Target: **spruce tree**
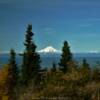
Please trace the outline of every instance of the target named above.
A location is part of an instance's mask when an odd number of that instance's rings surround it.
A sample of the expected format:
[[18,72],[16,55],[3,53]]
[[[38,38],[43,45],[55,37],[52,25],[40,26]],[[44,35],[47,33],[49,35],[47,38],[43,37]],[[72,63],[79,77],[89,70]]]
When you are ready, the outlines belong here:
[[16,62],[16,54],[14,50],[12,48],[10,51],[10,59],[9,60],[10,70],[12,77],[12,83],[14,86],[17,85],[18,79],[19,74],[18,76],[19,73],[18,68]]
[[12,48],[10,51],[10,57],[8,67],[8,82],[7,86],[8,84],[8,89],[9,93],[8,93],[10,97],[10,100],[12,100],[16,98],[15,95],[15,87],[17,86],[18,80],[18,75],[19,77],[18,73],[19,75],[18,70],[18,68],[16,62],[16,54],[14,50]]
[[91,71],[90,66],[85,58],[84,60],[83,58],[82,66],[81,71],[82,69],[82,73],[84,77],[83,78],[83,82],[87,82],[91,80],[92,80],[92,75]]
[[90,68],[89,64],[88,64],[86,59],[83,59],[82,66],[84,68],[85,68],[89,70]]
[[63,72],[66,73],[68,69],[68,61],[69,63],[72,59],[72,53],[71,53],[69,45],[67,41],[64,41],[64,45],[62,49],[62,53],[59,65],[59,69]]
[[37,77],[40,70],[41,69],[40,64],[41,63],[39,54],[36,52],[36,46],[33,40],[32,39],[32,38],[34,34],[32,31],[32,25],[28,25],[27,29],[26,34],[24,45],[25,45],[25,50],[23,56],[23,60],[22,71],[22,75],[23,83],[24,81],[26,85],[28,82],[29,81],[33,78],[35,79],[33,80],[37,80]]
[[52,72],[56,72],[57,69],[56,66],[55,62],[53,62],[51,70]]

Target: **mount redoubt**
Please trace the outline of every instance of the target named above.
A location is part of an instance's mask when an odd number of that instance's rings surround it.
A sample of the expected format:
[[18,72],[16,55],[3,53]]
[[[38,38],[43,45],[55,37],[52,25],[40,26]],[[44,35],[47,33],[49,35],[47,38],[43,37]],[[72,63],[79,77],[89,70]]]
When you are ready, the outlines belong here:
[[43,49],[38,51],[40,53],[60,53],[61,51],[54,48],[55,47],[49,46]]

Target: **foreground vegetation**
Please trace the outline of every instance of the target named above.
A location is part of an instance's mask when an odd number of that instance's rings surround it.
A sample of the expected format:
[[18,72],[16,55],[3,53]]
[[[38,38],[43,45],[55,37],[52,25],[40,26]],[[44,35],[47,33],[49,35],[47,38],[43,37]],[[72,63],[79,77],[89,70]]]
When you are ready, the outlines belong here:
[[56,63],[54,61],[51,69],[45,69],[41,68],[41,64],[40,66],[41,60],[39,55],[36,51],[36,46],[33,40],[32,39],[32,35],[33,37],[34,33],[32,33],[32,25],[28,25],[28,27],[26,33],[24,45],[25,45],[25,49],[22,55],[20,56],[23,56],[23,62],[21,68],[18,68],[17,64],[16,63],[16,54],[14,50],[12,49],[11,48],[9,63],[3,66],[1,70],[0,68],[0,100],[100,100],[100,65],[98,65],[98,70],[97,68],[93,69],[91,69],[91,67],[86,60],[87,59],[83,59],[83,61],[81,65],[79,65],[74,59],[73,61],[73,56],[70,50],[70,49],[69,45],[67,41],[64,41],[64,44],[62,48],[62,53],[61,58],[58,65],[54,64]]

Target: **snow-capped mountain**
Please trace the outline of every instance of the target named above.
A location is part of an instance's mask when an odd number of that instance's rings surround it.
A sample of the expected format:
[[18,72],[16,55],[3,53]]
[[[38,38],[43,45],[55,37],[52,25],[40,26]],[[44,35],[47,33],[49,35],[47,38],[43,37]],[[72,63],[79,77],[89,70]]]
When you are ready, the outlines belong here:
[[58,50],[52,47],[53,46],[49,46],[37,52],[42,53],[60,53],[60,50]]

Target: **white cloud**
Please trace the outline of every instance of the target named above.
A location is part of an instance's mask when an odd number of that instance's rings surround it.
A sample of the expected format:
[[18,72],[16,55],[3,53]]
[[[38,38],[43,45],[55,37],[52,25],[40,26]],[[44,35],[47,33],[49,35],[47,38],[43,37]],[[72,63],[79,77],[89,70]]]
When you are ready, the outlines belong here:
[[90,50],[89,53],[99,53],[99,51],[97,50]]

